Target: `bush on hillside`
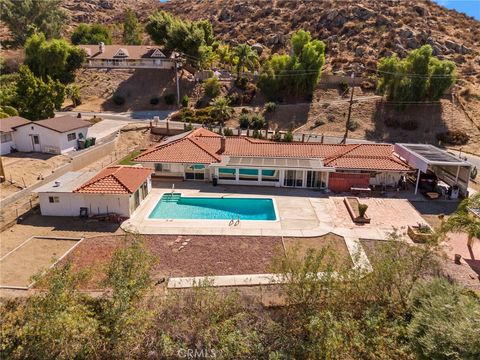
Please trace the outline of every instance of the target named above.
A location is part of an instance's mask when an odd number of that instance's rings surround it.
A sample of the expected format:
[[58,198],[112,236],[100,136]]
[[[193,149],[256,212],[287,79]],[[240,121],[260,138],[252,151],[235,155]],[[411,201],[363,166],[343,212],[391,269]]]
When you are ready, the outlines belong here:
[[267,102],[264,106],[265,112],[270,113],[274,112],[276,108],[276,103],[274,102]]
[[207,79],[204,84],[204,90],[206,95],[211,98],[214,98],[220,95],[221,85],[217,77],[213,77],[208,79]]
[[125,104],[125,98],[123,96],[119,95],[114,95],[112,98],[112,100],[115,104],[120,106]]
[[175,95],[170,93],[171,94],[168,94],[164,95],[164,100],[167,105],[171,105],[175,104],[176,98],[176,96]]
[[467,144],[470,138],[468,134],[461,130],[450,130],[445,132],[439,133],[437,135],[437,140],[443,143],[443,144],[456,145],[462,145]]
[[160,98],[156,97],[154,97],[150,99],[150,103],[151,105],[155,105],[159,104],[160,100]]
[[185,94],[182,98],[181,102],[183,107],[188,107],[189,101],[189,97],[186,95]]

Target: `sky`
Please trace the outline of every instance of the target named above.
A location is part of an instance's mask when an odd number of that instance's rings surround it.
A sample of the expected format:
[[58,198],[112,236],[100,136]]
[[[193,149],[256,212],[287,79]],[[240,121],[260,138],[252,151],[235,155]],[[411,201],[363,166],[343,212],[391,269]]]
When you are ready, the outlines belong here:
[[438,4],[450,9],[456,10],[456,11],[465,13],[470,16],[474,17],[475,19],[480,20],[480,0],[433,0]]

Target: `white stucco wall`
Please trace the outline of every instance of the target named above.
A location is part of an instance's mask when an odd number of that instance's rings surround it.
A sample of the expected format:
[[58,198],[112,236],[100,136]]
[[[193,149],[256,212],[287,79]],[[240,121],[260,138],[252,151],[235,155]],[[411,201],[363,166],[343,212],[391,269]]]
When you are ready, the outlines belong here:
[[[53,192],[51,193],[40,193],[39,196],[41,214],[47,216],[79,216],[80,212],[80,207],[88,207],[90,215],[101,214],[109,212],[113,212],[128,217],[130,216],[129,209],[129,195],[109,195],[93,194],[71,193],[61,193]],[[59,196],[59,203],[49,203],[49,196]]]
[[10,132],[11,136],[12,136],[12,140],[7,142],[1,142],[0,147],[0,155],[2,155],[9,154],[10,152],[11,146],[14,146],[15,144],[13,132]]
[[[62,133],[34,124],[28,124],[24,126],[18,127],[15,132],[15,139],[16,147],[19,151],[28,152],[34,151],[38,152],[42,152],[49,146],[58,148],[61,153],[65,153],[74,149],[77,147],[77,140],[79,137],[79,133],[82,133],[85,139],[87,133],[88,127],[73,130],[66,133]],[[33,147],[31,135],[39,135],[39,140],[40,144]],[[76,133],[76,139],[68,142],[67,134],[74,132]]]

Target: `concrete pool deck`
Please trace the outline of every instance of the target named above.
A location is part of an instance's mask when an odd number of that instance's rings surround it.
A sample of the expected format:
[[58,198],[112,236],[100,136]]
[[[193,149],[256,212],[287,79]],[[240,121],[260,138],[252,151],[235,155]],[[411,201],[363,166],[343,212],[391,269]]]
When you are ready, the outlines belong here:
[[406,199],[373,198],[362,198],[361,202],[369,206],[367,213],[372,220],[371,224],[359,225],[353,223],[343,202],[343,197],[330,195],[314,190],[240,186],[220,186],[214,187],[210,184],[190,182],[177,183],[174,191],[185,196],[220,197],[224,196],[245,197],[269,197],[275,201],[278,221],[262,221],[240,220],[239,225],[231,225],[229,220],[191,220],[169,219],[149,219],[148,216],[164,193],[169,193],[173,190],[164,183],[159,183],[160,187],[154,187],[146,199],[135,212],[131,218],[122,224],[122,228],[142,234],[177,234],[188,235],[275,236],[308,237],[319,236],[332,232],[347,238],[362,238],[384,240],[390,233],[396,229],[401,233],[405,231],[407,226],[425,222],[421,216]]

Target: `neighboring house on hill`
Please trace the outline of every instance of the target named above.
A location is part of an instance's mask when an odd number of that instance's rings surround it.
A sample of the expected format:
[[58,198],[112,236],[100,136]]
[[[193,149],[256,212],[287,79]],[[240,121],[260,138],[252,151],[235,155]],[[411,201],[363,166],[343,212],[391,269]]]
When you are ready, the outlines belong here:
[[25,125],[30,123],[31,121],[19,116],[11,117],[0,119],[0,140],[1,148],[0,155],[4,155],[10,153],[12,148],[16,150],[16,133],[15,129],[20,126]]
[[95,175],[91,172],[68,172],[56,180],[42,186],[36,190],[39,196],[41,214],[48,216],[79,216],[81,208],[84,208],[89,216],[109,214],[115,214],[125,217],[130,217],[151,190],[151,176],[152,170],[140,167],[130,166],[112,166],[104,169]]
[[27,152],[40,152],[58,154],[62,154],[74,150],[78,148],[78,139],[86,139],[88,129],[91,125],[90,122],[74,117],[68,115],[64,116],[58,117],[43,120],[31,121],[25,124],[15,127],[15,147],[18,151]]
[[79,45],[87,54],[87,61],[86,66],[92,68],[131,68],[168,69],[175,69],[175,58],[169,58],[164,54],[160,48],[154,46],[134,45],[105,45],[101,43],[97,45]]
[[347,191],[354,187],[366,188],[370,185],[397,185],[401,176],[414,170],[394,152],[393,145],[383,144],[358,144],[340,145],[313,143],[289,143],[255,139],[244,137],[224,137],[202,128],[170,138],[136,157],[134,161],[152,169],[158,176],[177,176],[189,180],[216,181],[221,184],[260,185],[282,187],[313,188],[328,188],[334,191]]

